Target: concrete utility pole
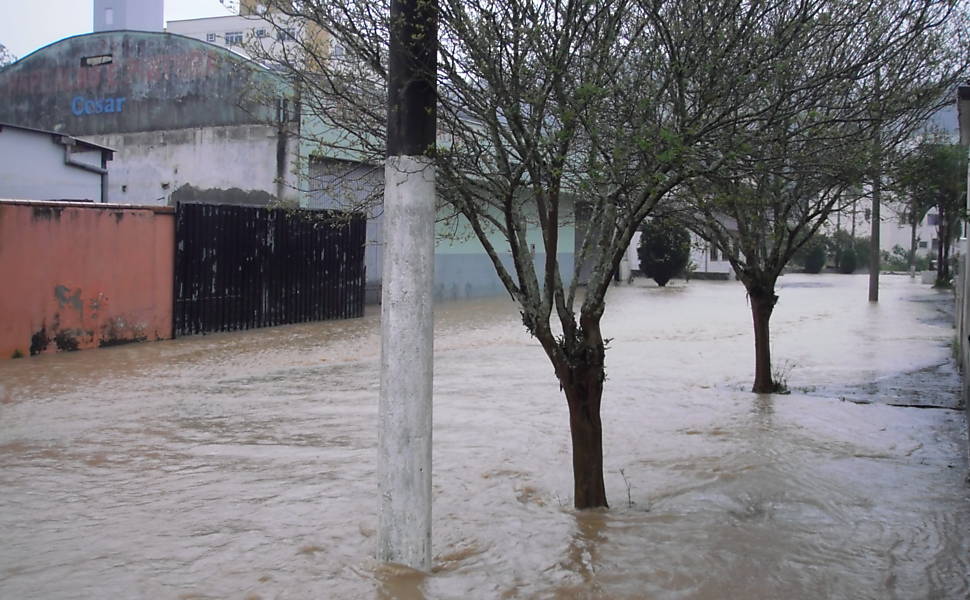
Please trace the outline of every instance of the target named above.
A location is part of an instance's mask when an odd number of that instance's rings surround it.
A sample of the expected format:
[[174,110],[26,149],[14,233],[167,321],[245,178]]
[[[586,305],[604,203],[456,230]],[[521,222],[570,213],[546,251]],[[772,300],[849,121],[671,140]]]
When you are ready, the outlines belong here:
[[437,0],[391,0],[388,90],[387,153],[385,168],[384,228],[385,236],[382,282],[382,336],[378,466],[380,499],[377,560],[403,564],[419,570],[431,570],[431,472],[432,460],[433,286],[435,197],[435,173],[430,153],[434,148],[436,127]]

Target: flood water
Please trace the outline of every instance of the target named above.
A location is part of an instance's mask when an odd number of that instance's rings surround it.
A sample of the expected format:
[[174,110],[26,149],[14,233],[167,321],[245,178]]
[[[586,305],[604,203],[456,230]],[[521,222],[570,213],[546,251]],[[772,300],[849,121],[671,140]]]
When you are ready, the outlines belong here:
[[666,290],[643,284],[611,290],[604,329],[611,338],[603,411],[608,511],[573,511],[567,411],[550,366],[507,299],[447,303],[436,307],[433,571],[428,575],[376,564],[376,440],[379,340],[377,310],[356,320],[283,327],[0,362],[0,599],[74,598],[279,599],[331,598],[958,599],[970,598],[970,518],[966,422],[963,411],[890,406],[894,404],[956,405],[960,398],[950,357],[953,330],[940,309],[952,300],[903,276],[883,276],[880,304],[868,304],[866,276],[786,275],[772,322],[775,362],[793,391],[790,395],[752,395],[753,343],[744,289],[734,282],[675,282]]

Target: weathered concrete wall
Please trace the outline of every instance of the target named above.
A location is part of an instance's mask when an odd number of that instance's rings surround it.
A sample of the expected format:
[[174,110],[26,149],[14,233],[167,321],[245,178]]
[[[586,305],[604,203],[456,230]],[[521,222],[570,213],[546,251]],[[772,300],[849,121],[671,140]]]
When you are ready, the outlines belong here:
[[368,215],[366,235],[365,265],[368,288],[368,303],[379,302],[381,274],[383,269],[382,252],[384,242],[383,205],[384,167],[341,160],[324,158],[312,160],[309,167],[309,189],[306,198],[306,207],[316,209],[359,210]]
[[[205,201],[213,203],[234,203],[241,193],[252,198],[251,204],[264,205],[282,193],[282,198],[297,200],[296,155],[292,151],[277,157],[278,129],[273,126],[253,124],[241,125],[84,136],[87,140],[119,150],[110,165],[108,202],[153,205],[171,204],[176,201]],[[280,187],[280,172],[284,178]]]
[[174,210],[163,208],[7,201],[0,201],[0,277],[4,290],[0,297],[0,359],[57,351],[82,349],[138,341],[171,338],[172,327],[174,240]]
[[68,38],[41,49],[0,71],[0,121],[80,136],[130,132],[159,131],[197,127],[272,122],[277,116],[275,102],[257,102],[251,93],[255,90],[269,91],[280,85],[273,76],[230,52],[199,41],[171,34],[124,31],[90,34]]
[[[0,198],[43,200],[69,200],[101,202],[101,174],[65,164],[65,147],[54,138],[63,137],[12,127],[0,127]],[[82,148],[72,154],[73,159],[97,167],[101,167],[101,151],[81,152]]]
[[299,202],[297,171],[299,167],[298,114],[286,97],[286,85],[277,76],[226,50],[190,38],[164,33],[120,31],[77,36],[52,44],[0,71],[0,121],[66,133],[116,149],[109,179],[108,202],[170,205],[177,190],[190,186],[210,199],[241,190],[252,199],[264,193],[262,204],[274,200]]

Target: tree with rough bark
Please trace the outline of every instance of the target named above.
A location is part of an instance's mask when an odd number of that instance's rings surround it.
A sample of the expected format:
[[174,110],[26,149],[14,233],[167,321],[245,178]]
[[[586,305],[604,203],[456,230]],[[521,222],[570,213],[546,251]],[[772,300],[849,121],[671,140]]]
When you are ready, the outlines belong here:
[[[445,0],[439,2],[438,143],[434,156],[443,209],[474,232],[504,286],[519,307],[525,327],[537,339],[551,363],[566,400],[573,451],[575,506],[581,509],[607,506],[603,472],[603,435],[600,412],[604,392],[606,339],[602,324],[610,281],[644,217],[688,182],[710,176],[745,165],[741,159],[754,131],[817,109],[821,90],[833,87],[832,79],[851,81],[885,54],[845,44],[856,36],[859,19],[882,8],[885,2],[870,2],[864,11],[847,2],[816,4],[785,0],[738,2],[609,0]],[[321,126],[302,129],[317,154],[381,164],[385,104],[387,13],[385,2],[270,0],[266,18],[306,19],[329,32],[335,45],[305,44],[298,60],[262,59],[288,75],[299,95],[304,116],[312,115]],[[582,235],[573,266],[558,261],[561,230],[575,226]],[[539,236],[535,254],[529,236]],[[898,35],[880,47],[900,41]],[[346,52],[337,57],[336,44]]]

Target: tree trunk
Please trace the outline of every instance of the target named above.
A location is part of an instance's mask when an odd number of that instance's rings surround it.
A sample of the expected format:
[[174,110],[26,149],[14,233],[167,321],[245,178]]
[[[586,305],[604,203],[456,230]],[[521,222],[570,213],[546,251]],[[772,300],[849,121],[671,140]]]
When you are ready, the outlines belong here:
[[949,283],[951,277],[949,260],[950,262],[950,242],[948,241],[944,244],[943,261],[944,268],[943,272],[944,282]]
[[769,321],[778,298],[772,291],[757,293],[752,293],[749,289],[749,295],[752,314],[755,338],[755,379],[751,392],[758,393],[773,393],[777,391],[777,385],[772,378],[771,365]]
[[946,216],[941,207],[938,218],[940,220],[937,231],[938,240],[937,257],[937,285],[941,284],[946,281],[946,277],[947,267],[945,262],[944,247],[944,240],[947,234],[945,226],[945,220]]
[[602,438],[602,427],[600,411],[605,375],[605,344],[600,331],[598,318],[584,314],[573,336],[567,335],[558,338],[548,329],[543,329],[537,336],[553,365],[568,405],[572,450],[572,460],[574,480],[574,505],[577,509],[608,508],[604,482]]
[[602,427],[600,412],[604,374],[603,365],[578,365],[571,369],[570,381],[562,382],[569,409],[572,446],[572,459],[574,479],[574,504],[577,509],[608,507],[605,491],[603,468]]
[[[880,214],[883,167],[882,163],[881,126],[878,115],[876,115],[876,126],[873,132],[873,155],[871,167],[872,205],[871,215],[869,293],[867,298],[871,302],[878,302],[879,290],[879,279],[881,264],[881,256],[880,229],[881,219]],[[875,98],[881,98],[881,84],[879,68],[875,71],[874,92]]]
[[911,242],[909,256],[909,270],[911,278],[915,277],[915,270],[917,246],[917,222],[915,219],[915,215],[911,215]]

